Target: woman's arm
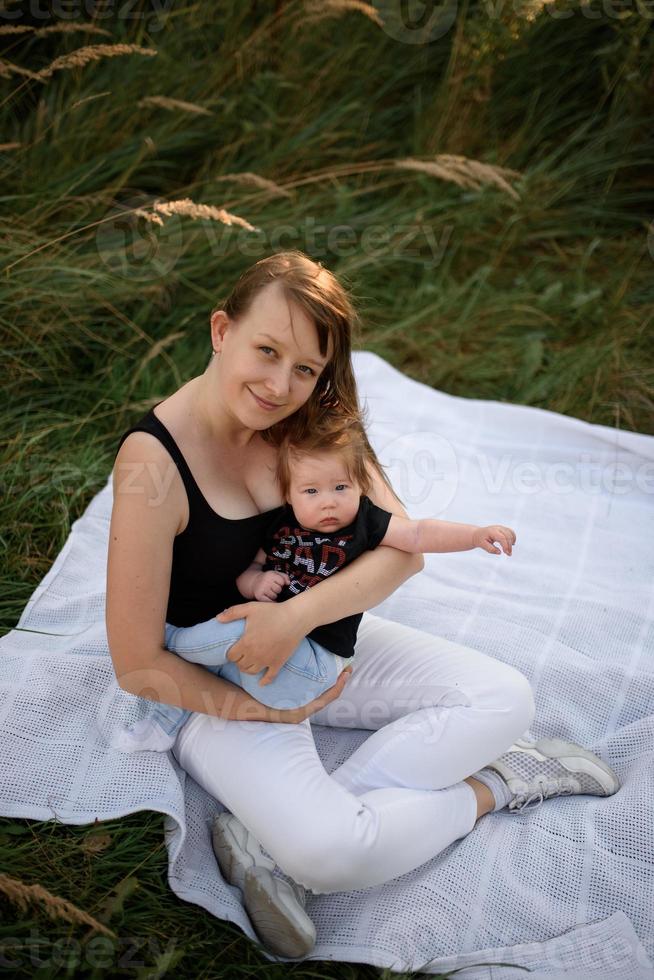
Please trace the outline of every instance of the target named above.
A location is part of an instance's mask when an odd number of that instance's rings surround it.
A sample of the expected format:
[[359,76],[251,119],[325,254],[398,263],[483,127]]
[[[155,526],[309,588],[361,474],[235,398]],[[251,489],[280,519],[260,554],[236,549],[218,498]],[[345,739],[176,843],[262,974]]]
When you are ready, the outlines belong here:
[[[184,513],[185,491],[178,475],[172,482],[164,479],[172,463],[163,446],[150,434],[137,432],[127,437],[117,456],[113,474],[114,501],[110,526],[107,572],[106,622],[110,653],[120,688],[137,696],[199,712],[231,719],[296,723],[339,696],[348,675],[344,671],[334,686],[309,704],[294,710],[276,710],[263,705],[237,686],[178,656],[164,647],[165,618],[169,592],[173,543]],[[161,486],[169,487],[162,497]]]
[[288,600],[286,604],[292,604],[293,613],[303,625],[304,635],[317,627],[366,610],[379,604],[408,579],[424,567],[424,560],[421,554],[410,554],[391,548],[380,546],[374,550],[365,552],[336,574]]
[[230,720],[271,722],[296,724],[318,711],[340,695],[351,672],[351,667],[346,667],[339,676],[335,684],[309,703],[294,709],[276,709],[262,704],[237,685],[216,676],[201,666],[189,662],[163,648],[154,658],[151,666],[132,670],[123,675],[119,682],[122,689],[145,699],[178,706],[189,710]]

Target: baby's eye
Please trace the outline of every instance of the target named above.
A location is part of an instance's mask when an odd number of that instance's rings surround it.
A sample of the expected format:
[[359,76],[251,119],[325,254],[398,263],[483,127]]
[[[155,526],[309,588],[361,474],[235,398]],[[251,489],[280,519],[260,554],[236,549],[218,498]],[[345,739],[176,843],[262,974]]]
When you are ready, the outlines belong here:
[[314,494],[317,492],[315,488],[307,488],[302,492],[310,494]]
[[339,484],[337,485],[336,486],[336,490],[347,489],[347,484]]

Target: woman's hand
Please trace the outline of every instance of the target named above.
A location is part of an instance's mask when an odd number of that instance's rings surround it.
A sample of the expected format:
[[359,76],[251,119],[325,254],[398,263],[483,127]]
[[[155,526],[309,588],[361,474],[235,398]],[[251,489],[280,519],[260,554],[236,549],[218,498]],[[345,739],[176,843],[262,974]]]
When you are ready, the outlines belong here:
[[[503,549],[505,554],[512,555],[512,547],[516,542],[516,537],[515,533],[511,528],[498,525],[478,528],[473,533],[473,541],[474,547],[479,547],[492,554],[501,554]],[[496,547],[494,542],[500,542],[502,549]]]
[[230,607],[215,617],[219,622],[226,623],[242,618],[246,619],[245,632],[227,653],[227,659],[235,663],[242,672],[255,674],[267,667],[267,672],[259,682],[260,686],[269,684],[292,654],[306,634],[305,624],[293,610],[292,600],[283,603],[261,602],[249,602]]
[[293,709],[278,709],[267,707],[265,720],[271,722],[277,722],[297,724],[318,711],[332,701],[339,697],[352,673],[352,667],[347,665],[339,675],[334,685],[307,704]]

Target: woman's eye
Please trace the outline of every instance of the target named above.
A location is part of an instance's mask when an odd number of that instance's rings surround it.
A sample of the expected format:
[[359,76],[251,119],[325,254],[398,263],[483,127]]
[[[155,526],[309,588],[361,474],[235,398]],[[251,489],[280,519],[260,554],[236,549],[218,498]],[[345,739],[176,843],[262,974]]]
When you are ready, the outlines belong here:
[[[298,365],[298,369],[301,371],[299,372],[308,376],[315,376],[315,371],[306,365]],[[273,354],[275,353],[274,349],[268,346],[261,345],[257,348],[266,354]]]

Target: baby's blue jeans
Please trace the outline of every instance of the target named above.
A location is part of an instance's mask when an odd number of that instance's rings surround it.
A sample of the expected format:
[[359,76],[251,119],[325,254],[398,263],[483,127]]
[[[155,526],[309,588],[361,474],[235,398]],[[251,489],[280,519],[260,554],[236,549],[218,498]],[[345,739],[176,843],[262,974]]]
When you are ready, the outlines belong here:
[[[240,687],[258,701],[270,707],[285,709],[303,706],[333,685],[347,662],[346,658],[334,654],[306,636],[269,684],[260,687],[259,682],[266,674],[265,668],[256,674],[241,672],[235,663],[227,659],[227,653],[245,631],[245,618],[223,623],[214,618],[189,627],[176,627],[166,622],[165,627],[165,647],[188,661],[203,665],[213,673]],[[151,719],[169,735],[175,735],[192,713],[180,707],[156,702]]]

